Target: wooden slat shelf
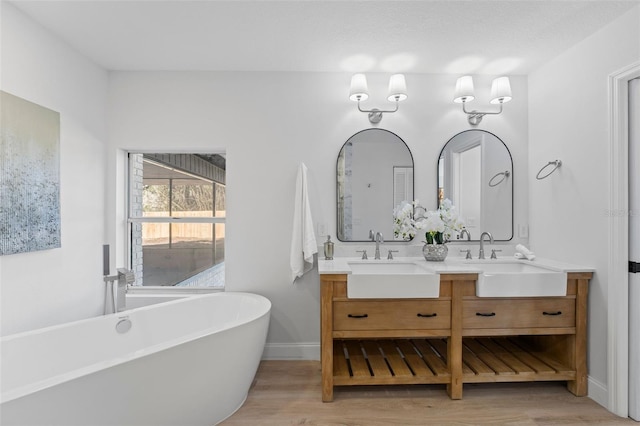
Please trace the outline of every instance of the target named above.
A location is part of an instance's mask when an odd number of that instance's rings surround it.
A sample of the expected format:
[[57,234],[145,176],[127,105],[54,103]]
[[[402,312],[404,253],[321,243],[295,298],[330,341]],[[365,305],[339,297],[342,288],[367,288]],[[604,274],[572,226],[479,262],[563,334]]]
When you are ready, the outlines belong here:
[[520,337],[498,338],[463,338],[463,382],[504,382],[543,381],[563,381],[575,379],[576,375],[575,370],[548,355],[530,348]]
[[[451,376],[446,364],[446,339],[406,339],[378,340],[335,340],[334,345],[334,385],[365,385],[399,383],[408,384],[427,384],[448,383]],[[490,338],[463,338],[463,382],[471,383],[488,382],[563,381],[575,379],[575,372],[569,367],[543,353],[533,350],[519,337],[501,338]]]
[[389,340],[378,339],[374,340],[334,340],[334,385],[363,385],[386,384],[423,384],[440,383],[445,384],[450,381],[450,373],[446,365],[446,353],[441,352],[446,346],[446,342],[441,339],[401,339]]

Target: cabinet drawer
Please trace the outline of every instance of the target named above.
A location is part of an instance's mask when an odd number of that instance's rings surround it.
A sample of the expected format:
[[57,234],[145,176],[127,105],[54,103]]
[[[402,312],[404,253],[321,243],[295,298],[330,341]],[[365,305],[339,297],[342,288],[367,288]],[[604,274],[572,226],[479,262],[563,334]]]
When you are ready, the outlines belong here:
[[333,314],[334,330],[344,331],[349,330],[379,330],[414,329],[450,329],[451,315],[450,301],[440,301],[434,300],[428,301],[412,300],[410,301],[342,301],[333,303]]
[[543,299],[515,300],[511,299],[507,300],[494,299],[488,300],[469,300],[463,301],[463,328],[468,329],[487,328],[491,329],[498,328],[536,328],[575,327],[575,299],[569,298],[547,298]]

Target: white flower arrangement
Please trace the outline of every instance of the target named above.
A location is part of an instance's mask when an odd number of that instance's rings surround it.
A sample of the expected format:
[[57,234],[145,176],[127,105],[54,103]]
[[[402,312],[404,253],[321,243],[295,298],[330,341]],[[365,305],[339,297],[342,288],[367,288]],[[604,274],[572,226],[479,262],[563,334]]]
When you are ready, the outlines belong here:
[[411,203],[404,201],[394,209],[394,235],[404,240],[412,240],[419,231],[425,232],[425,239],[428,244],[443,244],[449,240],[454,233],[463,230],[465,225],[464,222],[460,217],[456,208],[449,199],[445,199],[441,203],[439,208],[434,211],[427,210],[419,204],[418,200],[415,200]]

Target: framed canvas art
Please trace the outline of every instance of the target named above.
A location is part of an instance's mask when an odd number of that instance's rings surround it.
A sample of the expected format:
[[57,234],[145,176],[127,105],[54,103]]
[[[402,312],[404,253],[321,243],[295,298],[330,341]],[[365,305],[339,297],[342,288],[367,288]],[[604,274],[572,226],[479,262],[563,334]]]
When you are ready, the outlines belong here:
[[56,112],[0,90],[0,255],[5,255],[57,248],[61,247],[60,215],[60,114]]

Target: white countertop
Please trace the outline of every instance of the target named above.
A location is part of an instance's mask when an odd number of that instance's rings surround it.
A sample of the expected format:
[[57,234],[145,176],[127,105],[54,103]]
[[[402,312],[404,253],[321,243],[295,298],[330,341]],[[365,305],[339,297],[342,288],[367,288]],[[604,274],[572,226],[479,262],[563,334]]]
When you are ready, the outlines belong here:
[[481,273],[483,269],[482,265],[492,262],[505,262],[522,263],[536,265],[561,272],[595,272],[594,268],[570,264],[553,260],[537,258],[531,261],[527,260],[521,260],[510,257],[502,257],[495,259],[477,260],[479,259],[468,260],[457,257],[448,257],[444,262],[428,262],[422,257],[397,257],[392,260],[383,259],[377,260],[371,259],[363,260],[359,257],[336,257],[332,260],[325,260],[320,256],[318,260],[318,268],[319,274],[351,274],[351,269],[348,262],[369,263],[404,263],[409,262],[419,264],[434,272],[439,274],[446,273]]

